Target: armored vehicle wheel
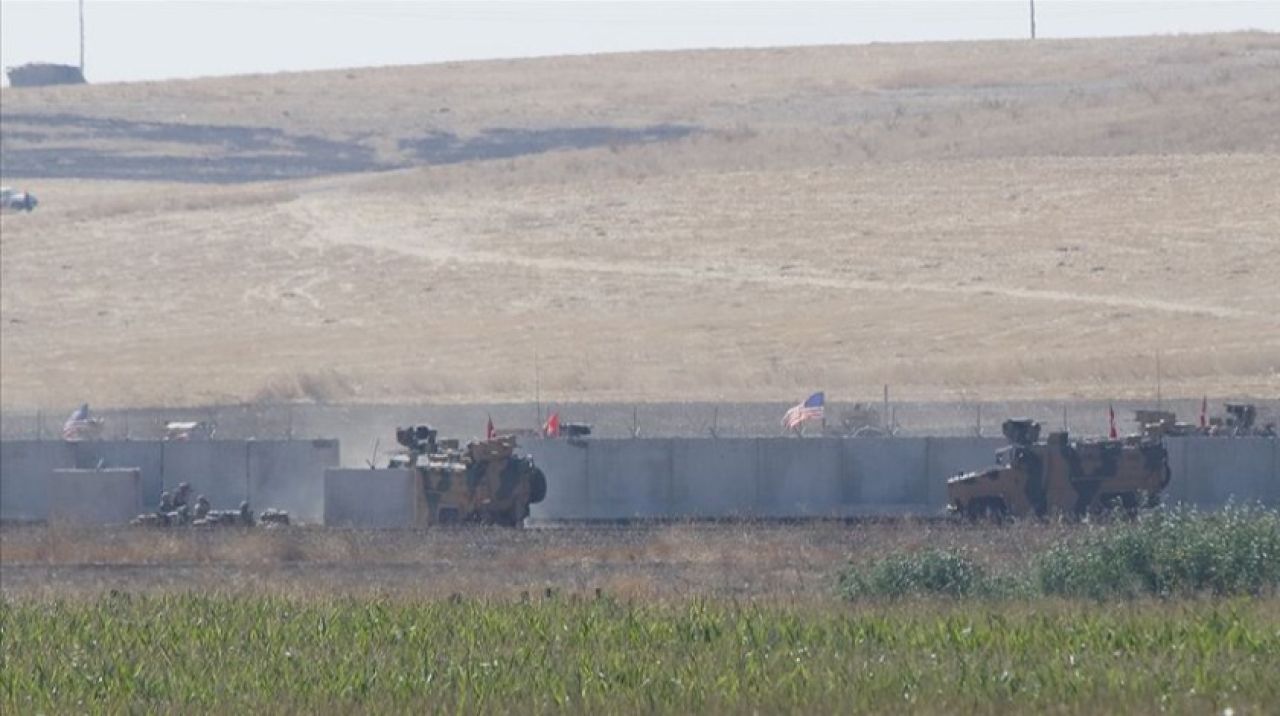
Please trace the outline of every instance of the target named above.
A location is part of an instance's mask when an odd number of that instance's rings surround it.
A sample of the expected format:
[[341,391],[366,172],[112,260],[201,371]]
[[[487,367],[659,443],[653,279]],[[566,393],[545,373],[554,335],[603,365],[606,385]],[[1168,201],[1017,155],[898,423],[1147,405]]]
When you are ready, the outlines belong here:
[[1100,509],[1096,511],[1102,514],[1118,513],[1129,519],[1136,518],[1141,504],[1138,494],[1131,492],[1104,495],[1099,501]]
[[547,484],[545,474],[540,470],[535,468],[532,473],[530,480],[530,493],[529,500],[531,504],[539,503],[545,499],[547,488]]
[[1008,516],[1008,510],[1003,500],[996,498],[975,498],[965,507],[965,514],[972,522],[988,522],[999,523],[1005,521]]
[[522,526],[524,520],[529,514],[529,509],[527,505],[516,505],[500,515],[497,523],[507,527],[518,528]]

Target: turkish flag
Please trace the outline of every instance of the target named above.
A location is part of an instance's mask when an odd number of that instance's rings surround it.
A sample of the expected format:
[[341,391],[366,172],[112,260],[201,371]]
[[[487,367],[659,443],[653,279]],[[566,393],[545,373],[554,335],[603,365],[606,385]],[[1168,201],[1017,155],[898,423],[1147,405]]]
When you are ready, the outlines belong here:
[[543,430],[545,437],[559,437],[560,429],[560,422],[558,412],[555,412],[550,415],[545,424]]
[[486,440],[492,440],[496,438],[496,432],[494,424],[490,415],[488,418],[486,429]]

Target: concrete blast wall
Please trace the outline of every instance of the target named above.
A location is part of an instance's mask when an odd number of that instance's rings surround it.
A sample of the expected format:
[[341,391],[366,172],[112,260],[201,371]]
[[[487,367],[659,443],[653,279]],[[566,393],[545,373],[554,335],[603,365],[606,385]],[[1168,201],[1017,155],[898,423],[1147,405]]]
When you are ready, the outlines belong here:
[[1219,507],[1229,502],[1259,502],[1269,505],[1280,505],[1280,467],[1277,463],[1280,452],[1280,440],[1261,438],[1219,438],[1186,437],[1166,439],[1172,477],[1165,502],[1184,502],[1205,508]]
[[[522,445],[548,476],[548,497],[530,509],[534,520],[755,516],[790,517],[874,514],[938,514],[945,504],[945,479],[952,474],[989,465],[1003,440],[985,438],[791,439],[787,438],[694,439],[649,439],[534,440]],[[201,442],[107,441],[72,444],[56,441],[0,441],[0,520],[41,520],[48,517],[51,471],[78,468],[138,468],[143,508],[154,504],[161,488],[173,490],[183,480],[210,499],[214,509],[231,509],[247,498],[256,510],[279,506],[306,523],[326,519],[332,511],[324,468],[341,464],[337,441],[219,441]],[[1280,505],[1280,440],[1188,437],[1167,440],[1173,479],[1165,500],[1212,508],[1231,500]],[[367,518],[371,523],[411,521],[398,515]]]
[[546,475],[548,486],[546,497],[542,502],[530,506],[530,519],[560,519],[562,515],[591,515],[590,501],[591,493],[587,468],[588,442],[557,440],[536,440],[521,444],[521,450],[531,456],[537,465]]
[[531,441],[524,446],[548,476],[548,499],[530,509],[533,519],[618,519],[652,517],[837,517],[861,514],[936,513],[945,506],[945,477],[990,463],[1001,440],[953,438],[829,439],[758,438],[708,440],[679,438],[646,440]]
[[48,441],[21,440],[0,442],[0,520],[42,520],[47,518],[49,499],[48,475],[54,470],[75,468],[76,462],[73,446],[69,443]]
[[837,517],[843,515],[845,509],[843,484],[848,478],[843,469],[843,458],[840,440],[824,438],[800,440],[796,439],[776,438],[756,440],[757,478],[755,488],[755,515],[771,517]]
[[[702,439],[673,439],[670,443],[672,454],[672,517],[722,517],[753,515],[757,507],[758,451],[755,439],[728,439],[709,441]],[[554,482],[549,472],[548,496]]]
[[232,509],[248,498],[248,444],[244,441],[202,441],[198,442],[176,442],[162,443],[162,459],[163,489],[172,493],[183,483],[189,483],[193,500],[196,495],[205,495],[213,509]]
[[48,475],[49,500],[49,521],[91,525],[126,524],[142,510],[141,470],[135,469],[82,470],[78,469],[54,470]]
[[850,514],[885,514],[929,511],[927,500],[928,464],[925,438],[870,438],[846,442],[844,455],[847,479],[845,502],[851,506]]
[[334,469],[324,470],[324,522],[326,526],[380,529],[410,528],[415,525],[420,483],[411,469]]
[[[946,479],[952,475],[990,465],[1004,441],[996,438],[908,438],[826,439],[762,438],[758,439],[602,439],[583,441],[533,441],[524,446],[548,476],[548,499],[530,509],[533,519],[617,519],[655,517],[715,517],[738,516],[791,517],[848,516],[871,514],[939,514],[946,506]],[[1173,477],[1166,502],[1186,502],[1209,509],[1232,500],[1280,504],[1280,441],[1257,438],[1233,439],[1178,438],[1167,440]]]
[[248,443],[248,501],[259,510],[271,507],[287,510],[293,518],[310,523],[320,523],[325,517],[325,486],[323,477],[326,469],[340,465],[340,453],[338,440],[314,440],[309,441],[260,441]]
[[174,490],[181,481],[190,483],[194,494],[205,494],[214,509],[233,509],[246,499],[257,510],[273,507],[289,511],[294,518],[307,522],[318,522],[323,518],[324,502],[323,469],[340,464],[339,444],[334,440],[278,441],[210,441],[172,442],[152,441],[94,441],[75,443],[56,441],[0,441],[0,520],[43,520],[49,517],[49,475],[54,469],[137,469],[143,509],[156,505],[161,490]]
[[137,468],[140,472],[141,493],[144,504],[155,503],[163,487],[163,443],[155,441],[92,441],[73,444],[75,456],[75,468],[83,469]]

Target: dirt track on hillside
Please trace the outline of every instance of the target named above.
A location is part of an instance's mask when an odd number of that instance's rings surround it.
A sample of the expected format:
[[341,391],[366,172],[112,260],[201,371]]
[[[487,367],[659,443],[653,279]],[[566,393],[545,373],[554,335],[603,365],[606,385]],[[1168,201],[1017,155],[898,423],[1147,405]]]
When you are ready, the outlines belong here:
[[[360,71],[356,82],[334,73],[3,92],[6,113],[110,117],[136,128],[178,121],[199,126],[260,127],[271,136],[208,150],[217,161],[248,155],[259,140],[304,137],[356,147],[380,167],[416,163],[414,137],[453,137],[464,143],[506,126],[548,139],[537,153],[408,169],[234,185],[5,178],[38,193],[39,211],[0,218],[0,402],[6,409],[64,405],[195,405],[265,401],[397,402],[578,401],[785,401],[822,389],[853,399],[875,399],[886,382],[902,400],[1120,399],[1151,395],[1158,352],[1166,396],[1280,396],[1280,195],[1280,40],[1267,34],[1141,40],[955,44],[636,55]],[[127,132],[121,137],[81,137],[88,149],[143,161],[154,152],[188,161],[191,147]],[[555,133],[571,127],[626,127],[639,142],[570,148]],[[697,127],[686,136],[645,134],[644,127]],[[9,135],[4,151],[29,151],[29,137]]]

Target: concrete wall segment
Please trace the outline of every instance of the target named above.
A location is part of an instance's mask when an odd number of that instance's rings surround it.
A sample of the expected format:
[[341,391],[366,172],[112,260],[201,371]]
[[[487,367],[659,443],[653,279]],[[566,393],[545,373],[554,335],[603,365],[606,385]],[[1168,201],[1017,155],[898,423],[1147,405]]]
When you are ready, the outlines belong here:
[[406,529],[416,526],[416,511],[421,483],[411,469],[353,469],[331,468],[325,470],[323,476],[323,498],[324,506],[323,521],[326,526],[372,529]]
[[106,440],[75,443],[75,467],[79,469],[122,468],[136,468],[140,470],[141,494],[145,506],[156,506],[163,487],[163,442],[158,440]]
[[66,522],[82,525],[107,525],[126,524],[142,511],[141,471],[135,468],[98,470],[68,469],[55,469],[47,476],[49,491],[49,521],[54,522]]
[[854,512],[864,512],[871,507],[912,505],[913,509],[927,505],[928,487],[924,482],[928,467],[926,457],[926,438],[867,438],[843,441],[847,488],[846,499],[848,504],[856,508]]
[[830,517],[842,515],[844,511],[841,472],[842,461],[840,440],[828,438],[763,438],[758,440],[759,480],[756,502],[757,515],[775,517]]
[[320,523],[324,518],[325,505],[324,476],[325,469],[341,465],[339,441],[319,439],[287,441],[251,441],[247,443],[248,455],[248,499],[253,509],[259,512],[268,508],[284,509],[290,513],[291,518],[306,523]]
[[542,502],[530,506],[530,516],[531,520],[548,520],[581,518],[589,513],[589,483],[587,470],[588,454],[588,444],[583,441],[553,440],[533,440],[519,443],[518,452],[529,455],[546,476],[548,493]]
[[201,494],[207,497],[213,509],[236,509],[240,502],[249,498],[248,481],[249,448],[247,441],[211,441],[167,442],[163,443],[163,489],[173,492],[181,482],[191,483],[192,499]]
[[675,438],[671,440],[672,468],[671,517],[714,517],[751,516],[757,514],[759,440],[749,438],[708,440]]
[[587,440],[588,508],[587,517],[591,519],[622,519],[668,517],[672,510],[672,441],[668,439]]
[[1266,438],[1239,438],[1225,439],[1199,438],[1196,443],[1188,445],[1188,474],[1191,478],[1191,501],[1200,506],[1215,507],[1225,504],[1229,501],[1275,503],[1271,501],[1275,440]]
[[72,444],[60,441],[15,440],[0,442],[0,520],[43,520],[47,518],[49,502],[48,476],[54,469],[69,469],[75,467],[75,452]]

